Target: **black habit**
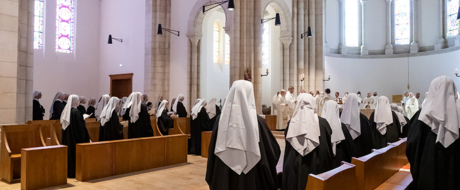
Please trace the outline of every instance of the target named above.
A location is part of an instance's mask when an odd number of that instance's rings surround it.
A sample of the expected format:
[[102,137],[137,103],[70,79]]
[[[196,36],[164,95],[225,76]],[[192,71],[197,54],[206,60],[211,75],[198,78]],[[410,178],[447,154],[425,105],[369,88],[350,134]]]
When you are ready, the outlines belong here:
[[209,116],[206,111],[204,107],[202,107],[196,118],[191,120],[191,143],[190,154],[201,155],[201,136],[203,131],[212,131],[212,126],[210,126],[210,122]]
[[43,120],[44,112],[45,114],[45,109],[43,107],[39,102],[39,101],[34,99],[33,102],[33,120]]
[[371,153],[373,148],[373,135],[369,121],[367,117],[361,113],[360,114],[360,124],[361,134],[357,138],[353,140],[354,144],[353,153],[353,157],[357,157],[356,158],[364,156]]
[[409,124],[410,120],[405,116],[404,117],[406,121],[406,125],[402,127],[404,128],[403,129],[400,137],[403,138],[407,137],[410,126]]
[[[292,146],[286,139],[286,144],[283,167],[282,184],[282,190],[305,190],[306,188],[309,174],[319,174],[333,169],[333,156],[331,140],[332,129],[326,119],[319,117],[320,136],[319,139],[320,145],[313,150],[313,151],[302,157]],[[289,129],[289,123],[285,132],[285,137]]]
[[129,111],[130,113],[130,108],[131,107],[127,108],[124,115],[123,116],[123,121],[129,121],[130,120]]
[[62,113],[64,108],[65,108],[65,104],[63,102],[59,101],[55,101],[53,104],[53,113],[50,119],[51,120],[60,120],[61,116]]
[[[209,155],[207,163],[206,180],[211,190],[275,190],[277,187],[277,178],[276,167],[281,153],[279,145],[267,125],[264,119],[258,116],[259,137],[260,141],[259,143],[261,158],[259,162],[246,174],[242,173],[239,175],[230,168],[218,157],[214,154],[218,131],[219,124],[217,121],[214,127],[209,148]],[[221,116],[215,116],[219,118]]]
[[75,174],[76,168],[76,144],[81,143],[86,143],[90,142],[90,138],[82,115],[81,115],[79,110],[75,108],[71,108],[70,125],[66,129],[62,131],[62,144],[68,146],[68,178],[75,178],[76,172]]
[[124,138],[123,133],[123,126],[120,124],[117,112],[114,110],[110,119],[110,120],[105,123],[103,127],[102,125],[101,128],[102,135],[100,135],[100,137],[99,141],[104,141],[119,140]]
[[173,128],[173,120],[168,114],[168,110],[165,108],[163,111],[161,116],[156,119],[158,120],[157,122],[159,129],[163,136],[164,135],[168,135],[170,127],[171,128]]
[[83,105],[79,105],[77,108],[83,116],[83,114],[86,114],[86,109]]
[[215,122],[219,120],[217,120],[218,115],[219,117],[221,113],[221,109],[216,105],[215,104],[216,110],[216,115],[211,119],[210,120],[210,126],[214,126]]
[[187,117],[187,113],[188,114],[185,107],[181,101],[180,100],[177,104],[177,110],[175,111],[179,117]]
[[456,190],[460,189],[460,140],[457,140],[446,148],[440,143],[436,143],[437,135],[430,129],[432,128],[418,119],[421,111],[419,111],[411,118],[409,125],[411,125],[408,133],[406,154],[409,161],[413,180],[409,187],[410,190]]
[[95,115],[95,108],[93,106],[89,106],[86,112],[86,114],[91,115],[89,114],[93,114],[88,118],[96,118]]
[[389,144],[387,143],[392,143],[398,141],[401,133],[400,130],[400,123],[398,119],[398,117],[392,110],[393,123],[387,126],[387,130],[385,135],[383,135],[378,131],[376,127],[376,123],[374,121],[374,113],[372,113],[370,118],[369,121],[371,130],[373,134],[373,139],[374,149],[379,149],[387,146]]
[[[140,111],[138,120],[134,123],[129,122],[128,129],[128,138],[135,138],[148,137],[152,137],[153,135],[153,129],[151,125],[151,122],[149,113],[148,113],[146,105],[141,104],[141,111]],[[127,110],[127,114],[129,115],[129,110]]]
[[350,134],[348,129],[345,124],[342,124],[342,129],[345,139],[340,142],[340,143],[336,145],[336,154],[333,158],[333,166],[334,168],[338,167],[342,165],[341,162],[344,161],[350,163],[354,153],[353,145],[354,145],[353,139]]

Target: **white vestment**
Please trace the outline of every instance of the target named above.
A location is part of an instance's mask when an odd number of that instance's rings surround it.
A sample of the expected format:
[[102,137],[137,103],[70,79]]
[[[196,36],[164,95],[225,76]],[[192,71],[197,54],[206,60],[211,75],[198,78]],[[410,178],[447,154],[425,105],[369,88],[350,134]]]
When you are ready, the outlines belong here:
[[288,113],[289,111],[289,106],[286,100],[286,98],[280,95],[275,95],[272,100],[273,105],[277,106],[276,107],[277,120],[276,129],[282,130],[280,129],[286,129],[287,125],[288,122],[290,118]]
[[321,112],[322,114],[323,107],[326,101],[333,100],[334,100],[334,98],[328,94],[326,94],[321,100],[319,104],[320,105],[316,105],[318,106],[317,112],[318,110],[318,116]]
[[369,104],[369,109],[375,109],[375,102],[373,98],[371,97],[366,97],[363,101],[363,103],[361,109],[366,109],[366,108]]
[[295,107],[295,105],[296,97],[288,91],[286,94],[285,98],[286,100],[287,105],[288,103],[288,114],[290,118],[293,114]]
[[[373,104],[375,108],[378,101],[379,97],[379,96],[372,96],[370,97],[374,100],[373,103]],[[373,107],[372,109],[374,109]]]
[[405,105],[406,113],[408,115],[406,115],[410,120],[414,114],[415,116],[415,114],[419,109],[419,105],[418,101],[414,96],[413,98],[409,98]]

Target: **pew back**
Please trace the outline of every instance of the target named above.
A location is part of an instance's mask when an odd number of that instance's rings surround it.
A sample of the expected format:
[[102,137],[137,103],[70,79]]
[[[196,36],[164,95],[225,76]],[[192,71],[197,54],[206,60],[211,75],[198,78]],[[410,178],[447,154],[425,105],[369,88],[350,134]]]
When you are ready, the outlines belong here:
[[349,163],[343,162],[341,166],[332,170],[328,171],[318,175],[310,174],[308,177],[308,181],[307,185],[306,190],[334,190],[338,189],[345,190],[356,190],[356,178],[355,174],[356,170],[356,166]]
[[352,158],[351,164],[356,165],[356,169],[357,189],[360,190],[373,190],[385,181],[382,171],[382,163],[384,163],[384,157],[383,153],[375,151],[367,155],[359,158]]
[[190,131],[190,117],[183,117],[181,118],[174,118],[174,128],[180,129],[182,133],[190,135],[191,134]]
[[265,117],[266,123],[270,130],[272,131],[276,131],[276,124],[277,120],[276,115],[266,115]]
[[203,133],[202,131],[201,144],[201,156],[205,158],[208,158],[209,155],[208,154],[210,143],[211,143],[212,131],[204,131]]
[[100,122],[86,122],[86,127],[88,131],[90,138],[92,142],[99,142],[100,127]]
[[52,138],[53,132],[52,133],[52,128],[55,123],[59,123],[59,120],[38,120],[34,121],[29,121],[28,120],[27,125],[37,126],[41,126],[42,134],[45,141],[49,138]]

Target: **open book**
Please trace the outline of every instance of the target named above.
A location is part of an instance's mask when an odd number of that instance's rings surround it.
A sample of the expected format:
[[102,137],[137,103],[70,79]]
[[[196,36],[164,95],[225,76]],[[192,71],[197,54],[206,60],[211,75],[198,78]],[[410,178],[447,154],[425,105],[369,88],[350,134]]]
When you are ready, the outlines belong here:
[[90,115],[86,114],[83,114],[84,120],[85,120],[91,116],[94,114],[88,114]]

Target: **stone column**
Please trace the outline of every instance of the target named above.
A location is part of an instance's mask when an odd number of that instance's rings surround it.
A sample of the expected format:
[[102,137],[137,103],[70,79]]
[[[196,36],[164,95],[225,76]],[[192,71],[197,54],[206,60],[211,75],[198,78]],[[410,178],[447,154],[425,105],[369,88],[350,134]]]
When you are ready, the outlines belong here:
[[[307,57],[305,51],[305,41],[307,41],[307,38],[301,39],[297,36],[305,32],[305,24],[304,20],[308,19],[304,13],[306,8],[304,1],[305,0],[299,0],[298,5],[298,18],[297,22],[298,22],[297,29],[298,27],[296,38],[298,39],[297,44],[298,64],[297,69],[298,67],[297,74],[297,79],[296,81],[300,84],[295,88],[296,92],[299,92],[298,88],[299,89],[305,89],[305,84],[307,80],[305,80],[302,82],[300,81],[301,77],[302,74],[306,75],[309,74],[305,72],[305,61],[306,63],[305,58]],[[294,93],[297,94],[299,93]]]
[[439,0],[439,11],[440,9],[439,16],[439,20],[441,21],[439,27],[439,35],[440,37],[434,46],[435,50],[439,50],[445,48],[447,44],[447,42],[445,34],[445,26],[446,20],[443,18],[446,18],[442,15],[445,15],[444,7],[446,6],[445,1],[446,0]]
[[415,0],[411,0],[411,14],[412,36],[411,34],[412,41],[410,45],[410,53],[417,53],[419,50],[419,44],[417,40],[417,36],[416,35],[418,31],[416,32],[418,24],[416,23],[417,21],[416,16],[417,11],[415,8],[418,6],[415,6],[417,1]]
[[283,54],[284,59],[283,64],[284,81],[283,86],[282,88],[286,88],[286,90],[289,86],[289,60],[290,52],[289,48],[293,38],[291,37],[281,37],[280,40],[283,44],[284,53]]
[[385,55],[392,55],[393,53],[393,48],[391,40],[392,36],[392,13],[391,4],[392,0],[385,0],[387,4],[387,43],[385,47]]
[[345,0],[339,0],[339,6],[340,14],[339,12],[340,22],[340,35],[339,52],[344,55],[348,54],[347,53],[347,50],[345,38]]
[[361,0],[362,8],[362,16],[361,14],[362,21],[361,25],[362,33],[362,40],[361,51],[361,55],[367,55],[369,54],[365,39],[366,39],[365,25],[366,11],[366,2],[369,0]]
[[[318,59],[317,58],[317,53],[321,52],[322,54],[322,42],[323,38],[322,33],[322,15],[321,11],[322,9],[322,4],[320,3],[316,4],[317,0],[310,0],[309,3],[308,8],[309,12],[308,16],[309,24],[311,27],[312,37],[308,39],[309,47],[309,60],[308,62],[309,68],[308,89],[305,89],[308,91],[317,89],[316,88],[316,64]],[[317,15],[317,11],[316,11],[319,7],[318,13],[320,13],[321,15]],[[321,43],[320,44],[316,44],[316,40],[317,40]],[[320,18],[318,24],[317,26],[317,19]],[[317,5],[321,5],[319,6],[317,8]],[[318,2],[322,2],[321,0]]]
[[191,66],[189,75],[191,76],[190,79],[191,86],[190,93],[190,108],[192,107],[195,101],[198,97],[198,86],[199,82],[198,77],[198,61],[199,63],[198,56],[198,44],[201,39],[199,36],[187,36],[189,39],[191,43]]

